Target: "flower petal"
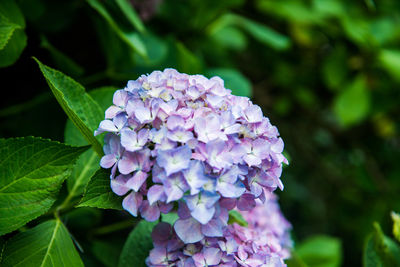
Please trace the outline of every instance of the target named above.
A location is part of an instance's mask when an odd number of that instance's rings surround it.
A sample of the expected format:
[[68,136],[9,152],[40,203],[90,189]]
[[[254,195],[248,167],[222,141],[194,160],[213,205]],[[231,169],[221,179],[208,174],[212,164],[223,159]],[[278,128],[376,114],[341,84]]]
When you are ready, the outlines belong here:
[[194,243],[200,241],[204,236],[201,231],[201,224],[192,218],[191,218],[183,220],[179,219],[174,223],[174,228],[178,236],[185,244],[190,243]]

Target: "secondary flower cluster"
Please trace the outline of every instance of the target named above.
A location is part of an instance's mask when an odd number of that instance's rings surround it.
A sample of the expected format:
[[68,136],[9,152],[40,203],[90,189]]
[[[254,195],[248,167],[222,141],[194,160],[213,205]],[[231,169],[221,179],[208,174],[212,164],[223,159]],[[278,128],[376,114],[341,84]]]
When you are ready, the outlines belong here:
[[286,266],[283,260],[290,256],[291,241],[289,235],[289,231],[291,226],[282,215],[275,197],[272,193],[267,193],[268,200],[263,204],[259,201],[254,209],[249,212],[241,212],[244,218],[248,223],[248,227],[240,226],[235,223],[225,228],[223,237],[207,237],[198,242],[191,244],[184,244],[178,237],[176,233],[168,223],[160,222],[153,230],[152,236],[154,247],[150,252],[149,256],[146,261],[147,265],[151,267],[167,266],[190,267],[217,266],[227,266],[225,267],[244,266],[255,267],[264,266],[277,267]]
[[201,75],[192,75],[182,74],[173,69],[166,69],[162,71],[155,71],[148,75],[143,75],[134,81],[129,81],[126,88],[115,92],[112,106],[106,110],[106,119],[101,122],[96,134],[107,132],[104,148],[105,155],[101,160],[101,167],[111,169],[111,187],[116,194],[124,196],[123,207],[136,217],[139,212],[147,221],[156,221],[161,213],[167,213],[172,210],[174,202],[179,202],[179,219],[174,226],[177,234],[186,243],[196,243],[205,237],[222,237],[228,221],[228,211],[236,207],[240,210],[251,210],[256,204],[256,199],[265,200],[264,189],[271,192],[277,188],[283,188],[280,178],[283,163],[288,163],[282,154],[283,142],[277,130],[262,113],[261,109],[247,98],[232,95],[230,90],[225,88],[223,80],[218,77],[208,79]]

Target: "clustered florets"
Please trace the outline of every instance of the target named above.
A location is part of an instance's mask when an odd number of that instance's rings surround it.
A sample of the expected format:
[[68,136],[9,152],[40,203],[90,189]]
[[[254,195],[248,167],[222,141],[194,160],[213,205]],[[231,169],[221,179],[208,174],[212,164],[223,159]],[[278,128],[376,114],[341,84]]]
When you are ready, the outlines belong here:
[[264,204],[258,201],[256,207],[249,212],[242,212],[244,218],[248,223],[247,227],[241,226],[235,223],[230,225],[225,228],[223,237],[207,237],[198,242],[191,244],[185,244],[177,237],[176,233],[168,223],[162,222],[157,225],[154,229],[152,235],[154,247],[146,261],[147,265],[151,267],[164,266],[193,267],[216,266],[234,267],[235,266],[264,266],[277,267],[286,266],[283,260],[290,256],[289,248],[291,247],[291,243],[289,232],[291,226],[282,215],[276,200],[276,196],[271,193],[266,193],[267,199]]
[[103,168],[111,168],[111,188],[117,194],[124,197],[123,208],[135,216],[139,214],[148,221],[155,221],[160,217],[160,213],[168,213],[174,208],[173,202],[179,202],[178,218],[174,225],[174,231],[185,244],[199,242],[208,238],[222,238],[228,225],[228,211],[235,208],[242,211],[249,211],[256,206],[256,200],[265,201],[266,197],[265,192],[272,192],[278,187],[283,188],[280,178],[283,163],[288,163],[282,153],[284,144],[277,130],[262,113],[261,109],[247,98],[232,95],[230,90],[225,88],[223,80],[218,77],[209,79],[201,75],[192,75],[182,74],[173,69],[166,69],[162,72],[155,71],[148,75],[143,75],[134,81],[129,81],[126,88],[115,92],[112,106],[105,111],[106,119],[101,122],[96,134],[107,132],[104,148],[105,155],[100,163]]

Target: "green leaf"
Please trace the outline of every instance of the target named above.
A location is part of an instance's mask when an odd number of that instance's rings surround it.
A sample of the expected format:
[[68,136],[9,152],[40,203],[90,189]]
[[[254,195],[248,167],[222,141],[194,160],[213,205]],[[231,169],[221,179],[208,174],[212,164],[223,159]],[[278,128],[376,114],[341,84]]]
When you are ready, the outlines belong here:
[[141,58],[143,57],[137,56],[135,57],[135,61],[138,66],[154,67],[158,67],[159,69],[160,64],[167,58],[169,50],[169,48],[165,40],[160,38],[157,36],[149,32],[146,32],[148,33],[142,35],[142,39],[145,45],[148,49],[148,58],[146,59]]
[[367,87],[366,80],[364,76],[359,76],[341,92],[337,95],[334,101],[334,105],[333,109],[339,121],[344,127],[348,127],[357,123],[361,122],[368,114],[370,107],[370,93]]
[[237,20],[238,20],[237,24],[241,26],[244,30],[254,38],[260,42],[277,50],[287,50],[291,45],[290,39],[286,36],[277,32],[271,28],[267,26],[262,24],[243,17],[238,17]]
[[20,26],[16,24],[9,21],[5,16],[0,13],[0,50],[1,50],[5,47],[7,43],[10,39],[13,34],[13,32],[17,29],[21,28]]
[[98,128],[100,121],[104,119],[104,114],[98,104],[93,100],[91,96],[87,94],[82,86],[71,78],[58,71],[51,68],[43,64],[35,58],[49,86],[60,105],[71,120],[99,156],[103,155],[102,147],[98,140],[94,136],[94,130]]
[[323,63],[322,68],[322,72],[325,84],[327,85],[327,87],[333,90],[337,90],[341,88],[341,86],[345,80],[349,72],[349,69],[347,65],[348,56],[344,47],[337,47],[326,57]]
[[395,80],[400,81],[400,50],[394,50],[384,49],[379,53],[378,60],[381,65]]
[[400,242],[400,214],[397,213],[392,211],[391,214],[391,215],[393,222],[393,234],[396,239]]
[[366,20],[356,17],[350,16],[346,15],[348,16],[343,16],[340,21],[345,32],[348,38],[354,42],[354,43],[359,45],[363,47],[370,47],[374,44],[371,36],[369,26],[370,28],[369,22]]
[[0,67],[6,67],[11,65],[15,63],[20,56],[24,49],[27,43],[27,37],[25,33],[22,29],[15,29],[11,37],[8,41],[4,48],[0,51]]
[[374,235],[375,247],[377,250],[378,254],[383,261],[386,265],[387,266],[400,266],[400,249],[399,245],[390,238],[385,235],[384,234],[381,229],[379,224],[378,223],[374,223]]
[[161,214],[162,221],[165,222],[169,223],[169,224],[173,225],[179,217],[176,212],[172,212],[165,214]]
[[322,18],[322,13],[316,12],[300,1],[295,0],[277,1],[259,0],[256,2],[258,10],[272,15],[278,17],[280,17],[295,24],[316,24],[321,22]]
[[247,227],[248,225],[247,221],[244,219],[241,213],[235,210],[231,210],[230,212],[229,210],[229,217],[228,224],[231,224],[236,223],[242,226]]
[[140,32],[143,33],[145,30],[145,28],[140,18],[133,7],[133,5],[129,2],[126,0],[116,0],[116,3],[120,8],[122,12],[133,26]]
[[27,137],[23,138],[0,139],[0,203],[4,203],[0,207],[0,235],[13,231],[46,212],[52,205],[56,199],[57,194],[64,180],[70,173],[73,165],[79,155],[85,151],[88,147],[72,147],[60,143],[33,137]]
[[364,266],[396,266],[400,266],[400,248],[398,244],[384,234],[379,224],[375,222],[373,225],[374,227],[374,232],[367,237],[366,244],[364,248],[364,252],[363,259]]
[[[100,167],[99,165],[100,157],[95,153],[93,149],[90,149],[82,154],[77,161],[73,169],[71,176],[67,180],[67,186],[69,193],[69,198],[72,199],[73,197],[81,195],[84,191],[86,186],[91,178],[94,174]],[[68,120],[66,125],[65,132],[65,143],[73,145],[85,145],[88,143],[86,141],[79,132],[73,124],[71,120]]]
[[92,207],[106,209],[113,209],[122,210],[122,198],[113,193],[110,186],[110,170],[100,169],[91,177],[90,181],[87,186],[83,197],[78,206],[81,207]]
[[152,241],[151,234],[153,227],[158,223],[154,222],[148,222],[142,219],[138,224],[131,233],[130,233],[121,253],[118,266],[120,267],[127,266],[133,266],[137,267],[141,266],[146,267],[145,260],[149,256],[149,252],[153,247]]
[[175,44],[177,52],[177,56],[178,66],[179,71],[190,74],[196,74],[201,73],[202,69],[202,63],[199,58],[182,43],[176,40]]
[[226,47],[240,51],[245,49],[247,45],[247,39],[245,35],[236,27],[232,26],[228,26],[219,30],[211,35],[212,38],[219,44],[225,47]]
[[296,249],[296,253],[299,258],[308,266],[313,267],[335,267],[340,266],[342,257],[341,247],[341,243],[339,239],[327,236],[320,235],[312,237],[301,243]]
[[244,31],[260,42],[277,50],[285,50],[291,47],[291,42],[290,38],[284,35],[279,33],[266,25],[256,22],[245,17],[234,14],[225,14],[208,27],[208,31],[211,35],[215,35],[220,31],[225,28],[234,26],[239,27]]
[[113,103],[113,96],[115,92],[118,88],[111,86],[105,86],[98,88],[94,89],[89,92],[90,96],[97,102],[103,112],[104,115],[104,113],[108,107],[110,107]]
[[20,28],[24,29],[25,27],[25,20],[22,13],[20,9],[14,0],[4,0],[0,1],[0,14],[8,18],[9,22],[16,24],[20,26]]
[[30,266],[83,266],[83,264],[78,253],[75,248],[68,231],[60,220],[50,220],[24,232],[18,234],[10,239],[7,243],[5,247],[3,258],[1,265],[5,267]]
[[147,51],[138,33],[131,31],[125,31],[121,29],[117,23],[116,23],[111,15],[101,2],[97,0],[87,0],[90,6],[94,9],[106,20],[108,24],[114,31],[118,35],[120,39],[126,43],[126,44],[140,55],[145,58],[147,57]]
[[216,68],[212,69],[208,69],[206,72],[206,75],[211,76],[219,76],[223,79],[225,83],[225,87],[232,90],[232,93],[235,95],[251,97],[252,95],[252,87],[251,83],[243,74],[238,71],[234,69],[224,68]]
[[[99,165],[100,157],[95,153],[93,149],[89,149],[80,156],[75,165],[71,175],[67,180],[67,185],[70,199],[83,193],[90,179],[100,167]],[[113,94],[117,89],[114,87],[104,87],[90,91],[89,95],[98,103],[104,115],[105,110],[112,105]],[[67,120],[65,131],[64,133],[65,143],[72,145],[87,145],[88,143],[73,124],[71,120]]]
[[27,37],[24,31],[25,25],[25,21],[22,13],[19,8],[16,4],[14,0],[2,0],[0,3],[0,67],[5,67],[13,64],[18,59],[25,47],[27,42]]
[[[101,46],[104,57],[107,63],[107,76],[114,78],[112,75],[129,72],[135,67],[135,60],[134,60],[136,53],[132,50],[130,46],[123,41],[121,39],[102,17],[98,16],[93,18],[97,34],[99,38],[99,43]],[[137,56],[141,57],[140,55]]]
[[345,7],[340,1],[334,0],[313,0],[313,6],[314,12],[318,14],[322,14],[325,16],[335,16],[339,17],[340,16],[346,12]]
[[291,255],[289,259],[285,260],[285,264],[287,264],[287,267],[308,267],[308,265],[297,255],[296,251],[291,251]]
[[371,234],[367,237],[366,242],[364,247],[363,260],[363,266],[366,267],[382,267],[384,266],[379,257],[375,249],[373,234]]

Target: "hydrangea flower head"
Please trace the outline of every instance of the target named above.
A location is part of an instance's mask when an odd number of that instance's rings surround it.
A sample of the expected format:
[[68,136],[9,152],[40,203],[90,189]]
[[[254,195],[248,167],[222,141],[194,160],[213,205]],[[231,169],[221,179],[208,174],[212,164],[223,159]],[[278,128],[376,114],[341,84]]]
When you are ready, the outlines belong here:
[[290,248],[292,244],[289,233],[291,226],[284,217],[281,212],[275,196],[271,193],[266,193],[266,200],[264,204],[260,201],[257,201],[255,208],[249,212],[240,211],[248,223],[247,227],[234,223],[225,228],[223,237],[205,237],[196,243],[186,244],[180,240],[178,233],[168,223],[162,222],[157,225],[153,230],[152,238],[154,247],[150,252],[149,256],[146,261],[147,265],[151,267],[167,266],[190,267],[217,266],[235,267],[235,266],[258,267],[281,267],[286,266],[284,260],[290,257]]
[[101,160],[101,167],[111,169],[111,188],[116,194],[124,196],[123,207],[134,216],[140,215],[150,221],[158,220],[160,213],[168,213],[173,209],[174,203],[179,202],[179,219],[175,225],[176,234],[186,243],[195,243],[206,237],[220,237],[227,224],[229,210],[236,207],[241,210],[249,210],[254,207],[257,199],[265,200],[264,188],[271,192],[278,187],[284,189],[280,179],[282,164],[288,162],[282,154],[283,142],[277,130],[262,113],[261,109],[247,98],[232,95],[230,90],[225,88],[223,80],[218,77],[209,79],[201,75],[189,75],[180,73],[173,69],[166,69],[162,71],[155,71],[148,75],[143,75],[136,80],[130,81],[124,89],[116,91],[113,98],[113,105],[106,110],[104,119],[94,134],[106,133],[104,149],[105,155]]

